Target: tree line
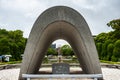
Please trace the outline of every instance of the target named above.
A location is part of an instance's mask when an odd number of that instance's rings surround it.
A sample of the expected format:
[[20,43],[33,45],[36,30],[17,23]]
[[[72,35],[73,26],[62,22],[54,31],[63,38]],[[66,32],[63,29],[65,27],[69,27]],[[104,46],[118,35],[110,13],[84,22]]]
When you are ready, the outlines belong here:
[[16,61],[21,59],[21,54],[23,54],[25,47],[26,41],[27,39],[23,37],[23,31],[19,30],[12,31],[8,31],[5,29],[0,29],[0,56],[3,55],[12,55],[11,60]]
[[113,61],[118,62],[116,61],[120,61],[120,19],[115,19],[117,20],[113,20],[108,23],[107,24],[109,28],[110,26],[113,30],[107,33],[101,33],[94,38],[95,40],[96,45],[98,53],[100,60]]
[[[117,20],[113,20],[108,23],[107,24],[109,28],[110,26],[113,30],[107,33],[101,33],[99,34],[95,37],[94,38],[95,42],[99,57],[100,60],[115,61],[120,61],[120,19],[115,19]],[[4,55],[8,54],[12,55],[12,60],[20,60],[21,58],[21,54],[25,53],[24,52],[25,47],[27,39],[23,37],[23,31],[19,30],[12,31],[8,31],[5,29],[0,29],[0,55]],[[63,56],[73,56],[74,54],[74,53],[72,49],[69,45],[63,45],[61,48],[61,52]],[[47,51],[46,55],[58,55],[57,51],[55,50],[57,49],[54,49],[50,47],[49,47]]]

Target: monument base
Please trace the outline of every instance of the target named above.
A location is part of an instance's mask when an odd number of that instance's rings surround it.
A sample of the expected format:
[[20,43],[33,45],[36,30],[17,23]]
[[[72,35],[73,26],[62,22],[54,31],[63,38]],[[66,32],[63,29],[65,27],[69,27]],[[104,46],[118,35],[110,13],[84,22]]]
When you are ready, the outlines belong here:
[[69,74],[70,72],[70,68],[69,64],[65,63],[56,63],[52,64],[52,74]]

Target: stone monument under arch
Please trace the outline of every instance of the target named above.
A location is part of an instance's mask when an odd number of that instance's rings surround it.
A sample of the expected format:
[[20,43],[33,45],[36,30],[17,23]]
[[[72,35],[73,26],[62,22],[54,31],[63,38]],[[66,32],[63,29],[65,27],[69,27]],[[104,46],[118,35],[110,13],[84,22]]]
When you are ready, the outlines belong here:
[[85,74],[101,74],[101,68],[98,57],[97,52],[94,41],[87,23],[80,13],[71,8],[63,6],[57,6],[48,9],[41,14],[38,18],[34,24],[28,39],[24,53],[24,56],[20,71],[19,80],[25,80],[22,78],[22,74],[33,74],[37,73],[40,67],[46,51],[51,43],[56,40],[59,39],[63,39],[69,42],[77,56],[80,64]]

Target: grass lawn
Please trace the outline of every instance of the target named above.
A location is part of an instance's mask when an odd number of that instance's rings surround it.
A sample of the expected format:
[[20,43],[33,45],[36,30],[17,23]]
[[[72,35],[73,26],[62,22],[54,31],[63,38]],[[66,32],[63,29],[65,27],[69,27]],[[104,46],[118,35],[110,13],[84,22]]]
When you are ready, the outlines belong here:
[[101,63],[105,63],[112,64],[120,64],[120,62],[116,62],[108,61],[100,60]]
[[[23,61],[12,61],[8,62],[0,62],[0,65],[13,64],[21,63]],[[120,66],[120,62],[116,62],[108,61],[100,60],[101,63],[105,63],[112,64],[119,64]],[[78,63],[79,65],[79,62],[73,61],[67,61],[67,63],[72,63],[70,62],[74,63]],[[49,63],[48,61],[47,65]],[[46,62],[45,61],[45,63],[46,63]]]
[[9,62],[0,62],[0,65],[12,64],[22,63],[20,62],[22,61],[11,61]]

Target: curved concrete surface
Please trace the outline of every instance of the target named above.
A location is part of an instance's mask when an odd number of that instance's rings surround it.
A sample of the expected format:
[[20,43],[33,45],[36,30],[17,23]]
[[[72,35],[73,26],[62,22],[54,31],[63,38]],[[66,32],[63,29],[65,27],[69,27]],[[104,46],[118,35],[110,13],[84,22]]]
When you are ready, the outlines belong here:
[[86,22],[82,16],[76,11],[68,7],[62,6],[57,6],[48,9],[40,15],[34,24],[29,37],[28,40],[25,50],[24,54],[24,58],[22,64],[20,72],[19,80],[23,80],[21,76],[21,74],[30,73],[34,74],[37,73],[41,65],[43,57],[44,57],[45,53],[49,46],[52,42],[58,39],[63,39],[69,42],[77,56],[80,63],[84,72],[88,74],[97,74],[102,73],[101,70],[97,53],[93,38],[91,34],[90,30]]

